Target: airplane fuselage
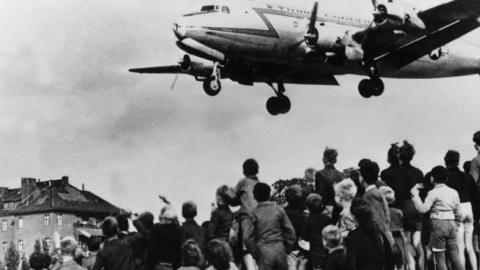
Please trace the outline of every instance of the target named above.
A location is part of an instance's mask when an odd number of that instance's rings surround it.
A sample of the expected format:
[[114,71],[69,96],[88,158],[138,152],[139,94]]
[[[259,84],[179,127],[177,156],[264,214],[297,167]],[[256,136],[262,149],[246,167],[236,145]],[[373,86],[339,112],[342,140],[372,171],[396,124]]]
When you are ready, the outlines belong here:
[[[175,24],[175,32],[179,40],[179,46],[190,53],[205,57],[203,53],[199,53],[187,43],[182,45],[182,40],[189,39],[211,49],[213,55],[218,54],[231,61],[243,63],[247,66],[258,67],[279,65],[294,68],[298,70],[315,70],[315,74],[323,72],[333,74],[350,74],[367,75],[362,64],[363,58],[357,42],[353,40],[353,34],[368,28],[372,20],[372,7],[369,1],[345,0],[324,0],[319,2],[319,8],[316,25],[319,33],[319,42],[324,48],[327,55],[331,53],[335,54],[336,47],[338,40],[346,40],[352,44],[347,47],[351,56],[340,63],[326,61],[321,57],[316,61],[305,62],[305,54],[308,49],[303,41],[306,28],[311,13],[309,9],[314,3],[309,1],[297,1],[296,6],[292,4],[286,5],[253,1],[241,1],[241,3],[221,2],[213,4],[219,8],[211,12],[204,11],[187,14],[180,18]],[[415,61],[400,69],[381,75],[385,77],[406,78],[432,78],[458,76],[480,73],[480,51],[478,46],[458,40]]]

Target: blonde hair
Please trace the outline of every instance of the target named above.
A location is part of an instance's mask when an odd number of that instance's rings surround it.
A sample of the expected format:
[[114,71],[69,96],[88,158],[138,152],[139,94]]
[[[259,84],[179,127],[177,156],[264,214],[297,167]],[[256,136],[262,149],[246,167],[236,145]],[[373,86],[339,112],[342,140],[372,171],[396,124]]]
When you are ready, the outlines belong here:
[[322,231],[322,237],[326,245],[325,247],[328,248],[334,248],[340,245],[342,240],[341,232],[339,228],[337,226],[331,225],[327,225]]
[[395,193],[393,189],[391,187],[387,186],[381,186],[379,189],[379,190],[383,196],[384,195],[388,204],[393,204],[391,203],[395,202]]
[[352,201],[356,195],[357,193],[357,187],[353,181],[353,180],[347,178],[341,181],[334,185],[334,188],[336,196],[338,196],[343,200]]

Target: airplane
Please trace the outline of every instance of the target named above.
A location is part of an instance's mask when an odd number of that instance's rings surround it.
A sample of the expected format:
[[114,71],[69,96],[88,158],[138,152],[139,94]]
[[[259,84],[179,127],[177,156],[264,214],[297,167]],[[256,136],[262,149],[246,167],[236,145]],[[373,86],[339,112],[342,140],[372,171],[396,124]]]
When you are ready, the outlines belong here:
[[[403,0],[372,0],[372,2],[360,0],[318,0],[314,2],[307,0],[291,1],[284,4],[277,1],[252,0],[242,1],[215,0],[199,7],[194,11],[183,15],[173,25],[173,32],[177,39],[176,45],[187,54],[175,65],[129,69],[130,72],[145,73],[189,74],[202,83],[205,93],[210,96],[217,96],[221,90],[221,79],[229,79],[243,85],[253,85],[257,83],[267,83],[276,95],[267,100],[266,109],[272,115],[287,114],[291,108],[291,101],[286,95],[285,84],[340,85],[334,76],[348,74],[360,75],[367,77],[359,82],[358,89],[360,95],[365,98],[377,97],[383,94],[385,88],[382,78],[437,78],[480,74],[480,57],[475,59],[474,54],[480,47],[460,38],[480,26],[480,0],[451,0],[427,9],[421,9]],[[207,60],[208,63],[191,60],[191,55]]]

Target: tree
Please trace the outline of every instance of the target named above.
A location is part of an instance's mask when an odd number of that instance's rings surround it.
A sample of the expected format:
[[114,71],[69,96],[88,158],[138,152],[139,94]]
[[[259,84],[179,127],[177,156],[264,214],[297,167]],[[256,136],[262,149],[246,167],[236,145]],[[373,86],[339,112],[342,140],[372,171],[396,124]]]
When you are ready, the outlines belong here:
[[313,188],[309,182],[305,179],[301,178],[292,178],[294,179],[286,180],[279,180],[272,184],[273,189],[272,196],[272,200],[276,202],[280,205],[284,205],[286,203],[285,196],[285,192],[287,188],[293,185],[298,185],[302,187],[304,191],[304,196],[305,196],[312,192]]
[[7,250],[5,254],[5,265],[7,270],[17,270],[20,262],[20,255],[13,241],[11,241]]

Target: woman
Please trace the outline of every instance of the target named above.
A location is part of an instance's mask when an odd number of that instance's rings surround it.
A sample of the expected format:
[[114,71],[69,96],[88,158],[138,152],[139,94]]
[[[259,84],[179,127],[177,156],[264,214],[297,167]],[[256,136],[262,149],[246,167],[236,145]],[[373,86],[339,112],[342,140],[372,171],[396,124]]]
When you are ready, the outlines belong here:
[[358,227],[349,233],[345,241],[346,251],[346,259],[347,269],[352,270],[385,270],[394,269],[394,265],[392,264],[391,251],[387,239],[378,228],[373,220],[373,214],[367,201],[362,198],[357,198],[352,201],[351,211],[358,223]]

